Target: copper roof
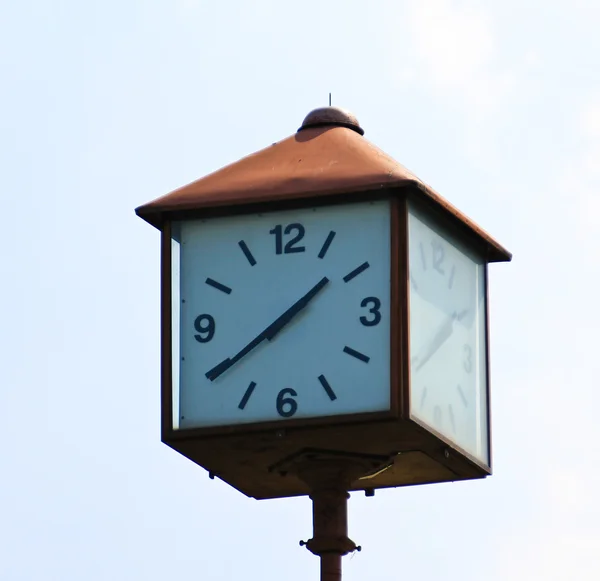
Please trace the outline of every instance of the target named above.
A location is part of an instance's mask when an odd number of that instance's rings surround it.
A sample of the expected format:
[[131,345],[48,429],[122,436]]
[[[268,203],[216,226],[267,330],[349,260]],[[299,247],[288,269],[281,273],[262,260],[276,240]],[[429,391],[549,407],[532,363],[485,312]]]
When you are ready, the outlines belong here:
[[137,208],[135,213],[159,229],[166,213],[189,210],[307,198],[316,196],[320,197],[352,192],[371,191],[410,186],[421,196],[429,199],[461,222],[485,244],[489,261],[507,261],[512,257],[508,251],[432,189],[399,163],[363,137],[356,128],[335,124],[303,127],[295,134],[262,150],[241,159],[179,189]]

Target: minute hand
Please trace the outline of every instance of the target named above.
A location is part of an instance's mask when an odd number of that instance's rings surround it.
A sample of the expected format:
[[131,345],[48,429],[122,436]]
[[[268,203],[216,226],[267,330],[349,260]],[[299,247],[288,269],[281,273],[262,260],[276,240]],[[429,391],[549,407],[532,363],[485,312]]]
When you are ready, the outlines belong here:
[[328,277],[323,277],[316,285],[297,301],[270,325],[263,331],[263,334],[266,339],[270,341],[302,310],[329,281]]
[[298,300],[271,324],[234,356],[224,360],[204,375],[212,382],[266,339],[270,341],[300,312],[329,281],[328,277],[324,277],[302,297]]
[[447,318],[443,324],[439,328],[433,338],[427,346],[419,352],[415,358],[414,363],[416,363],[415,371],[419,371],[427,362],[450,337],[453,334],[455,321],[461,321],[469,311],[464,310],[459,313],[455,312]]

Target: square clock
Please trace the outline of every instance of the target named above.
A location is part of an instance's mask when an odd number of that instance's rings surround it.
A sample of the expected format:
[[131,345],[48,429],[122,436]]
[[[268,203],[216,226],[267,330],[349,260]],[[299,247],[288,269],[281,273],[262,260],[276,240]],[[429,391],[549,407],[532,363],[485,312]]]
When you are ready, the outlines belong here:
[[[489,460],[486,321],[486,261],[446,227],[413,204],[398,204],[386,199],[203,219],[175,221],[171,224],[172,306],[172,424],[174,430],[252,426],[261,428],[279,422],[340,416],[349,419],[397,413],[404,388],[410,419],[446,439],[486,465]],[[402,309],[392,305],[392,284],[399,274],[396,245],[401,243],[400,230],[404,231],[409,284],[398,284],[398,298],[408,309],[408,374],[403,386],[393,380],[402,366],[400,345],[394,341],[395,329],[401,325]],[[393,223],[405,220],[404,227],[393,234]]]
[[177,222],[172,225],[173,319],[173,425],[175,429],[197,428],[390,411],[390,291],[391,231],[389,199],[368,202]]
[[332,107],[311,112],[296,133],[136,209],[137,214],[161,231],[161,384],[162,442],[255,499],[311,494],[304,466],[316,462],[328,469],[342,464],[354,475],[345,484],[350,491],[478,478],[491,475],[487,264],[511,260],[511,254],[478,226],[398,162],[366,140],[354,115]]

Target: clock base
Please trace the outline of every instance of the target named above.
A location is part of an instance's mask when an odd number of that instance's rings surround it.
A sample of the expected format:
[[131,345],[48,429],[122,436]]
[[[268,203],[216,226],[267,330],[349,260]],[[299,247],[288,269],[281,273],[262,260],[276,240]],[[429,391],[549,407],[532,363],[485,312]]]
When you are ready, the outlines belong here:
[[484,478],[491,473],[490,469],[465,456],[450,443],[413,421],[391,421],[314,427],[310,429],[280,429],[267,431],[254,431],[226,436],[201,437],[189,429],[163,434],[163,442],[206,469],[210,473],[248,496],[258,499],[284,498],[311,494],[311,488],[297,473],[296,464],[310,453],[326,453],[328,458],[343,456],[368,461],[368,465],[348,487],[348,491],[372,491],[384,488],[446,482],[479,478]]
[[293,473],[309,487],[313,508],[313,537],[306,542],[300,541],[312,553],[320,557],[321,581],[342,581],[342,556],[360,549],[347,535],[347,501],[350,496],[348,490],[352,482],[362,476],[369,473],[388,462],[388,457],[372,455],[313,449],[307,449],[291,456],[278,463],[273,469]]

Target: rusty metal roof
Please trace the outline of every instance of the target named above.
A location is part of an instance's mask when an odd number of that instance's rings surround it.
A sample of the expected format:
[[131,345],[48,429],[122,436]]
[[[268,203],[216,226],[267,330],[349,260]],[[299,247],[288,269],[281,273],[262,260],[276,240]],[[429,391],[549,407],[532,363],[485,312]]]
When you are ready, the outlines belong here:
[[315,115],[309,114],[298,132],[287,138],[155,200],[136,208],[136,214],[159,229],[165,216],[173,212],[278,201],[329,196],[345,193],[411,187],[418,195],[428,199],[444,211],[460,221],[485,244],[489,261],[506,261],[511,259],[511,254],[485,232],[442,197],[399,163],[363,137],[362,130],[353,115],[349,122],[339,121],[337,113],[329,116],[331,122],[315,122]]

